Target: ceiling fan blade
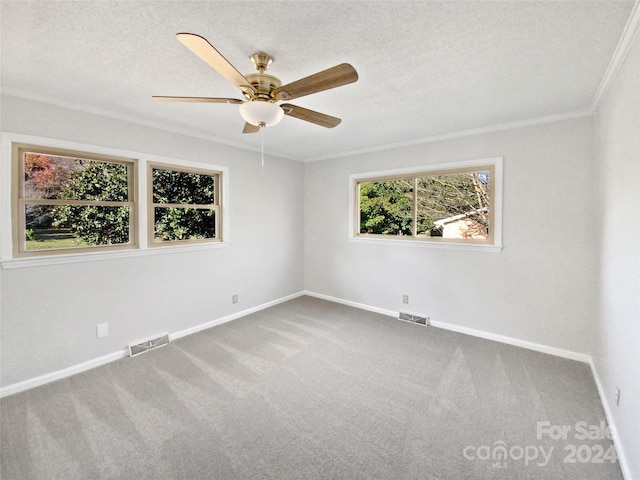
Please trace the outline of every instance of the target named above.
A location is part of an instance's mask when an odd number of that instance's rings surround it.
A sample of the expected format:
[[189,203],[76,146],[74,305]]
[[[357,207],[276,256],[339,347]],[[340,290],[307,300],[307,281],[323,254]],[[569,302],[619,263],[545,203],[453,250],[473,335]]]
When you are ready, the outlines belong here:
[[178,40],[200,58],[208,64],[224,77],[242,90],[249,90],[256,93],[250,82],[227,60],[204,38],[198,35],[190,33],[178,33],[176,36]]
[[241,104],[245,102],[239,99],[227,98],[203,97],[191,97],[169,96],[151,96],[154,100],[162,102],[181,102],[204,103],[220,103],[237,104]]
[[312,75],[277,88],[273,90],[273,95],[279,100],[289,100],[352,83],[358,80],[358,75],[355,69],[351,65],[344,63]]
[[336,117],[331,116],[315,111],[314,111],[290,104],[282,104],[281,107],[286,115],[291,116],[306,121],[328,128],[332,128],[335,127],[341,123],[341,119]]
[[246,122],[242,132],[244,134],[251,133],[255,133],[259,132],[260,128],[259,126],[253,125],[247,122]]

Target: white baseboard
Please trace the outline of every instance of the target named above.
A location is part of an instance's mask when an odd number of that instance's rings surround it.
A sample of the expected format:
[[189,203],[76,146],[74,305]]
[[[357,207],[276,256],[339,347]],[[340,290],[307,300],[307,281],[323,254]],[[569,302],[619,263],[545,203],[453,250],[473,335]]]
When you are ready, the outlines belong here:
[[0,398],[18,393],[24,391],[89,370],[103,365],[123,358],[128,355],[128,349],[124,349],[78,364],[59,370],[36,377],[7,386],[0,389]]
[[585,363],[589,363],[591,359],[589,355],[533,342],[474,329],[438,321],[432,321],[431,326],[448,330],[498,342],[560,357],[578,361]]
[[[520,347],[560,357],[587,363],[591,363],[591,357],[586,354],[575,352],[515,338],[492,333],[438,321],[431,321],[431,326],[469,335],[502,343]],[[380,308],[318,293],[308,291],[304,291],[305,295],[327,300],[393,317],[398,318],[400,312]]]
[[615,447],[618,460],[623,476],[625,480],[634,480],[632,476],[627,456],[623,447],[617,436],[618,431],[613,418],[612,411],[609,402],[609,398],[606,394],[593,359],[591,357],[589,361],[591,369],[597,388],[600,399],[611,434],[612,439]]
[[304,295],[305,295],[349,306],[372,312],[378,313],[384,315],[397,318],[400,312],[380,308],[347,300],[327,295],[309,291],[304,290]]
[[301,291],[248,309],[214,320],[173,333],[169,335],[170,341],[171,341],[214,327],[248,315],[285,302],[304,295],[305,292]]
[[[128,356],[128,347],[124,349],[59,370],[0,388],[0,398],[15,394],[24,391],[86,371],[123,358]],[[304,292],[301,291],[233,314],[193,327],[169,334],[169,337],[171,341],[239,318],[304,295]]]
[[[202,324],[169,334],[170,341],[175,340],[265,309],[301,296],[306,295],[342,304],[396,318],[398,317],[399,312],[372,306],[310,291],[302,291]],[[587,355],[523,340],[441,322],[431,321],[432,326],[516,346],[565,358],[590,363],[594,372],[594,377],[597,378],[591,357]],[[76,374],[105,364],[127,356],[127,348],[94,359],[53,372],[7,386],[0,389],[0,398]]]

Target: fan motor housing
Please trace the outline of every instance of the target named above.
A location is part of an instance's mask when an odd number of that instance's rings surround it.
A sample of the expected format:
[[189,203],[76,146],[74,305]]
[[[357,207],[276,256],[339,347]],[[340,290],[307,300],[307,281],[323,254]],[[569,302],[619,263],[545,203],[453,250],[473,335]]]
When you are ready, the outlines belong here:
[[250,100],[252,99],[259,98],[267,100],[272,100],[271,92],[282,85],[282,83],[278,78],[268,74],[262,73],[254,73],[252,74],[244,75],[258,93],[252,96],[245,94]]

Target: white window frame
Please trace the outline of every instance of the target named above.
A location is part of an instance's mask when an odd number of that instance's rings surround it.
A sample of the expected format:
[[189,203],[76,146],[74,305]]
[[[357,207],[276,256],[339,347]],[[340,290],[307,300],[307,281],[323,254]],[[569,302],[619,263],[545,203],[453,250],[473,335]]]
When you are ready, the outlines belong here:
[[[228,246],[231,238],[229,207],[229,167],[201,162],[197,162],[114,148],[9,132],[0,132],[0,220],[0,267],[5,268],[17,268],[44,265],[73,263],[125,257],[176,253],[188,250],[209,250]],[[12,147],[15,143],[31,145],[39,147],[80,152],[102,156],[135,159],[137,166],[135,191],[137,192],[135,211],[138,238],[137,244],[134,248],[99,251],[85,251],[23,257],[14,256],[14,194],[12,186],[14,175],[12,156]],[[148,218],[148,207],[147,194],[148,182],[147,175],[149,163],[169,168],[178,167],[214,172],[220,174],[220,229],[221,241],[183,244],[173,243],[162,248],[149,247],[147,226]]]
[[[410,246],[424,248],[435,248],[495,252],[499,252],[503,249],[502,238],[502,211],[503,189],[503,157],[491,157],[487,158],[452,162],[380,171],[356,173],[349,176],[349,194],[348,237],[350,241],[363,244],[370,244],[404,246]],[[359,227],[357,223],[359,208],[358,184],[363,181],[415,175],[420,174],[428,175],[455,170],[475,169],[491,166],[494,170],[493,187],[494,185],[493,203],[491,207],[493,212],[492,239],[490,243],[478,243],[455,241],[439,239],[435,240],[377,235],[362,235],[358,233]]]

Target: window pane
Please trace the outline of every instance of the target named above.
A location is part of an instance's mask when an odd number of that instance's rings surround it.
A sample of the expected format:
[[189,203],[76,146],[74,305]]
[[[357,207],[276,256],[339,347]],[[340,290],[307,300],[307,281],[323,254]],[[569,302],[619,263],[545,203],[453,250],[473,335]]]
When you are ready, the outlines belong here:
[[451,239],[474,239],[483,240],[489,238],[489,226],[490,172],[482,172],[427,176],[418,178],[417,187],[417,236],[440,237]]
[[23,156],[25,177],[24,182],[24,199],[64,199],[114,201],[128,201],[128,170],[126,165],[122,164],[27,152]]
[[158,169],[153,169],[153,203],[176,204],[186,204],[209,205],[215,204],[215,175],[210,175],[177,171]]
[[126,207],[89,206],[67,205],[36,205],[26,204],[26,236],[27,250],[38,250],[56,248],[67,248],[85,246],[96,246],[125,244],[129,243],[130,234],[129,230],[130,208]]
[[394,180],[365,183],[360,184],[360,234],[401,235],[412,235],[413,186],[411,178]]
[[211,209],[156,207],[154,210],[154,242],[182,240],[199,239],[216,238],[215,224],[216,224],[215,210]]

